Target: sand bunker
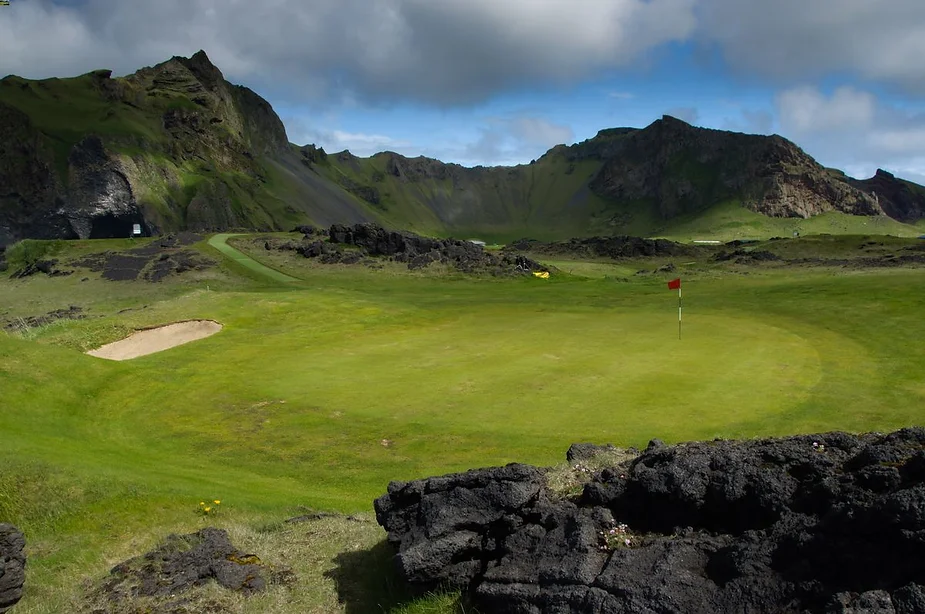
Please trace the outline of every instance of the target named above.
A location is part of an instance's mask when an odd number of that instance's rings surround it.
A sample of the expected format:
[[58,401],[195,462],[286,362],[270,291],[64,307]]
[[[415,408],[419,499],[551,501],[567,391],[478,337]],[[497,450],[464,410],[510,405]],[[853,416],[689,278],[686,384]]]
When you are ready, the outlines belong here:
[[103,346],[86,353],[92,356],[113,360],[126,360],[158,352],[213,335],[222,329],[222,325],[216,322],[207,320],[197,320],[176,323],[137,332],[124,339]]

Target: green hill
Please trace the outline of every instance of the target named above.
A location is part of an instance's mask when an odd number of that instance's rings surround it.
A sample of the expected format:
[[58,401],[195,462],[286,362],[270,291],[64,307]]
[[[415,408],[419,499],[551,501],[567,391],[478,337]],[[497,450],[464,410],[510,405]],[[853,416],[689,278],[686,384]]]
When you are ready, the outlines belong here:
[[331,155],[312,145],[291,145],[283,125],[269,103],[249,89],[229,83],[202,50],[190,58],[177,57],[124,77],[113,78],[110,71],[98,70],[76,78],[32,81],[9,75],[0,81],[0,246],[25,238],[85,238],[129,236],[133,224],[141,224],[146,234],[183,230],[287,230],[296,224],[375,221],[428,234],[453,234],[502,241],[525,235],[547,240],[597,234],[682,235],[689,232],[733,234],[739,225],[747,232],[772,233],[793,225],[771,220],[842,219],[833,226],[880,228],[899,235],[920,232],[910,225],[925,216],[925,189],[882,172],[861,182],[821,166],[787,139],[696,128],[667,115],[644,129],[611,128],[580,144],[556,146],[530,165],[468,168],[421,157],[411,159],[388,151],[361,159],[345,151]]

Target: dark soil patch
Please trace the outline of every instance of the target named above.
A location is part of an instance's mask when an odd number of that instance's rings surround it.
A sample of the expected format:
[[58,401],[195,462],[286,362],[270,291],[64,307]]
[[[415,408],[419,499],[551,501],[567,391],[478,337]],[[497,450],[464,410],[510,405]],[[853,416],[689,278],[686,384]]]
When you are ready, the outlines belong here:
[[91,255],[74,262],[75,265],[101,273],[103,278],[112,281],[133,281],[139,279],[157,282],[170,276],[192,270],[200,270],[214,266],[215,262],[196,252],[181,247],[200,241],[202,236],[191,233],[180,233],[178,236],[171,235],[152,242],[147,245],[122,252],[107,252]]

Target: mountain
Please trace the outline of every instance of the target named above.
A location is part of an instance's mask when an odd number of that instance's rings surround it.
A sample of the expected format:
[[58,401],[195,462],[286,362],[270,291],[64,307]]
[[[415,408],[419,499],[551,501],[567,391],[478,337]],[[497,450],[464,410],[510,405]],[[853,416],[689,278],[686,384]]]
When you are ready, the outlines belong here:
[[178,57],[118,79],[105,69],[74,78],[32,81],[9,75],[0,81],[0,245],[24,238],[128,236],[132,224],[140,223],[148,234],[178,230],[287,229],[301,223],[325,224],[373,221],[426,233],[484,236],[531,236],[548,239],[595,234],[657,234],[678,220],[695,218],[719,206],[766,216],[805,218],[832,211],[912,222],[925,216],[925,189],[881,171],[869,180],[857,180],[819,165],[796,145],[778,136],[760,136],[697,128],[667,115],[644,129],[620,128],[602,130],[593,138],[571,146],[559,145],[526,166],[469,168],[421,157],[411,159],[389,151],[361,159],[346,151],[332,154],[312,145],[291,145],[283,125],[269,104],[250,89],[228,83],[202,50],[189,58]]
[[376,218],[367,205],[307,168],[298,149],[289,143],[283,124],[267,102],[249,89],[228,83],[202,51],[189,58],[178,57],[122,78],[113,78],[108,70],[95,71],[76,78],[32,81],[9,75],[0,81],[0,245],[21,238],[129,236],[133,222],[142,224],[148,232],[242,228],[276,229],[311,220],[324,224],[347,220],[359,222]]

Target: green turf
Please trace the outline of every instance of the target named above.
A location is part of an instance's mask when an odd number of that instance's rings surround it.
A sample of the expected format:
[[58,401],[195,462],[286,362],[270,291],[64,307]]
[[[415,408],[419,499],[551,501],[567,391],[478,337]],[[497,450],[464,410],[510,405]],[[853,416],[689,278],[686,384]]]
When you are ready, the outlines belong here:
[[[696,262],[683,269],[685,316],[682,340],[677,339],[676,294],[664,288],[669,275],[631,275],[648,263],[556,263],[562,271],[549,280],[476,278],[403,272],[398,265],[382,269],[316,265],[293,254],[265,253],[253,252],[263,265],[240,256],[206,277],[157,284],[106,282],[97,276],[1,280],[6,320],[80,303],[91,317],[0,336],[0,519],[19,523],[30,537],[30,588],[22,612],[51,612],[69,602],[83,579],[97,580],[113,564],[167,532],[197,527],[196,505],[204,498],[221,498],[230,523],[277,522],[306,508],[368,513],[388,482],[516,461],[548,465],[560,462],[570,442],[589,441],[641,446],[655,436],[669,442],[716,437],[746,437],[841,429],[851,431],[884,430],[921,423],[925,417],[922,269],[861,270],[796,268],[724,268]],[[131,328],[205,317],[225,324],[220,334],[161,353],[121,363],[92,358],[79,351],[120,337]],[[61,259],[93,249],[94,241],[71,244],[55,256]],[[218,238],[211,244],[229,255],[232,250]]]
[[227,244],[227,239],[237,235],[225,233],[215,235],[209,239],[208,243],[224,255],[239,264],[253,271],[259,275],[275,281],[284,282],[300,281],[297,278],[287,275],[260,263],[231,246]]
[[874,234],[913,237],[921,233],[916,227],[896,221],[886,216],[857,216],[836,212],[825,213],[808,218],[772,218],[747,209],[736,202],[723,202],[715,205],[704,211],[680,217],[650,227],[646,234],[655,237],[662,237],[684,242],[703,240],[767,239],[773,237],[792,237],[796,232],[800,235],[829,234],[852,235]]

